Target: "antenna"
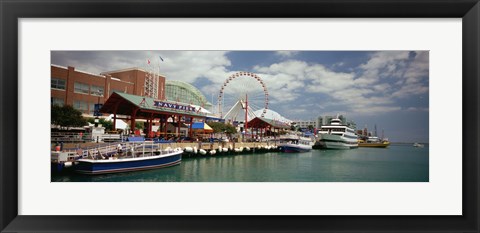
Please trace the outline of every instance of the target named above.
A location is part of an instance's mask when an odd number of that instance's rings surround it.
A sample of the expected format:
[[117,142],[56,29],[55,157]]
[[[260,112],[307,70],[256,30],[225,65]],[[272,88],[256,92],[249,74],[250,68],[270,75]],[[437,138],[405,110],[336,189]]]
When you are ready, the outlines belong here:
[[[150,60],[148,60],[149,62],[146,71],[146,75],[144,85],[144,96],[156,99],[158,98],[158,91],[159,75],[155,71],[155,67],[151,67],[150,64]],[[160,69],[160,65],[158,62],[158,72]]]

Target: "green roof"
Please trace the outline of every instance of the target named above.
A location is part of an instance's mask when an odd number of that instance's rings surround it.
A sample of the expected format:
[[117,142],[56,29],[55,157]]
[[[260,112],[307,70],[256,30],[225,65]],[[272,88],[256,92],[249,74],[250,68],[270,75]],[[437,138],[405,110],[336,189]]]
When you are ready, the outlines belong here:
[[191,111],[174,109],[166,107],[159,107],[154,105],[154,101],[158,101],[166,103],[177,104],[186,106],[190,106],[190,104],[171,101],[156,100],[156,99],[149,97],[140,96],[119,92],[113,92],[111,96],[107,100],[103,106],[100,111],[103,113],[114,113],[115,108],[118,104],[117,110],[117,114],[124,115],[131,115],[133,111],[137,108],[141,111],[144,110],[148,110],[150,114],[152,112],[159,114],[183,115],[202,118],[206,118],[206,115],[202,113]]
[[[212,106],[212,105],[198,88],[188,83],[182,81],[174,80],[167,80],[165,83],[165,89],[167,99],[175,99],[179,96],[169,96],[169,92],[166,90],[169,88],[182,88],[186,90],[193,95],[198,103],[195,104],[199,105]],[[186,101],[185,99],[182,101]]]

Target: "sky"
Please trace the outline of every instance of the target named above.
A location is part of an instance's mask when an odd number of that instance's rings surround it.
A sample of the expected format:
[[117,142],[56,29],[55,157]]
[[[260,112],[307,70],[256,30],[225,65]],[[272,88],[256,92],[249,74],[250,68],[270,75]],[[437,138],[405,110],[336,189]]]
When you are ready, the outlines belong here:
[[[394,142],[429,142],[429,55],[428,51],[52,51],[51,64],[65,66],[72,66],[79,70],[97,74],[107,71],[136,67],[157,71],[169,80],[177,80],[189,83],[196,87],[216,106],[221,88],[228,77],[240,71],[252,72],[261,78],[268,92],[268,108],[291,120],[313,120],[320,116],[342,114],[357,124],[357,129],[366,127],[373,132],[375,124],[380,137],[383,129],[384,135]],[[236,79],[224,87],[223,105],[228,105],[230,101],[235,101],[238,96],[248,94],[251,106],[259,109],[265,106],[265,92],[259,82],[252,78]]]

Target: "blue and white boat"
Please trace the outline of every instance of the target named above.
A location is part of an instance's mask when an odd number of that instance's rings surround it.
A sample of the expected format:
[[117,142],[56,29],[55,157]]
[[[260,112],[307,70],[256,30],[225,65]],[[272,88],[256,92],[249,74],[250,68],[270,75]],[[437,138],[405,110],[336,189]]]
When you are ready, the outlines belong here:
[[115,147],[110,146],[103,148],[99,148],[91,149],[83,153],[82,158],[75,160],[73,168],[75,172],[85,174],[103,174],[125,172],[145,170],[155,169],[173,166],[180,164],[181,162],[183,150],[179,148],[174,149],[169,147],[162,149],[163,145],[146,142],[139,143],[125,143],[119,144]]
[[313,145],[313,141],[309,138],[296,135],[285,135],[287,136],[280,137],[280,142],[278,146],[282,152],[289,153],[293,153],[308,152],[312,150]]

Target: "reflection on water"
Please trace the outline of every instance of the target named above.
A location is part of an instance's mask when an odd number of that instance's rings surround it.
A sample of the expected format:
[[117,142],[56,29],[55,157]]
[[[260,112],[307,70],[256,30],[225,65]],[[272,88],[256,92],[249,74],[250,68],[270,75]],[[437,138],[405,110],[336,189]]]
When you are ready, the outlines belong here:
[[429,152],[428,145],[424,148],[416,148],[409,146],[400,146],[392,145],[388,148],[361,148],[349,150],[315,150],[304,153],[276,153],[220,156],[196,158],[184,158],[181,164],[177,166],[147,171],[100,175],[91,176],[75,174],[58,176],[53,176],[52,181],[66,182],[70,181],[81,182],[359,182],[393,182],[397,181],[418,182],[429,182]]

